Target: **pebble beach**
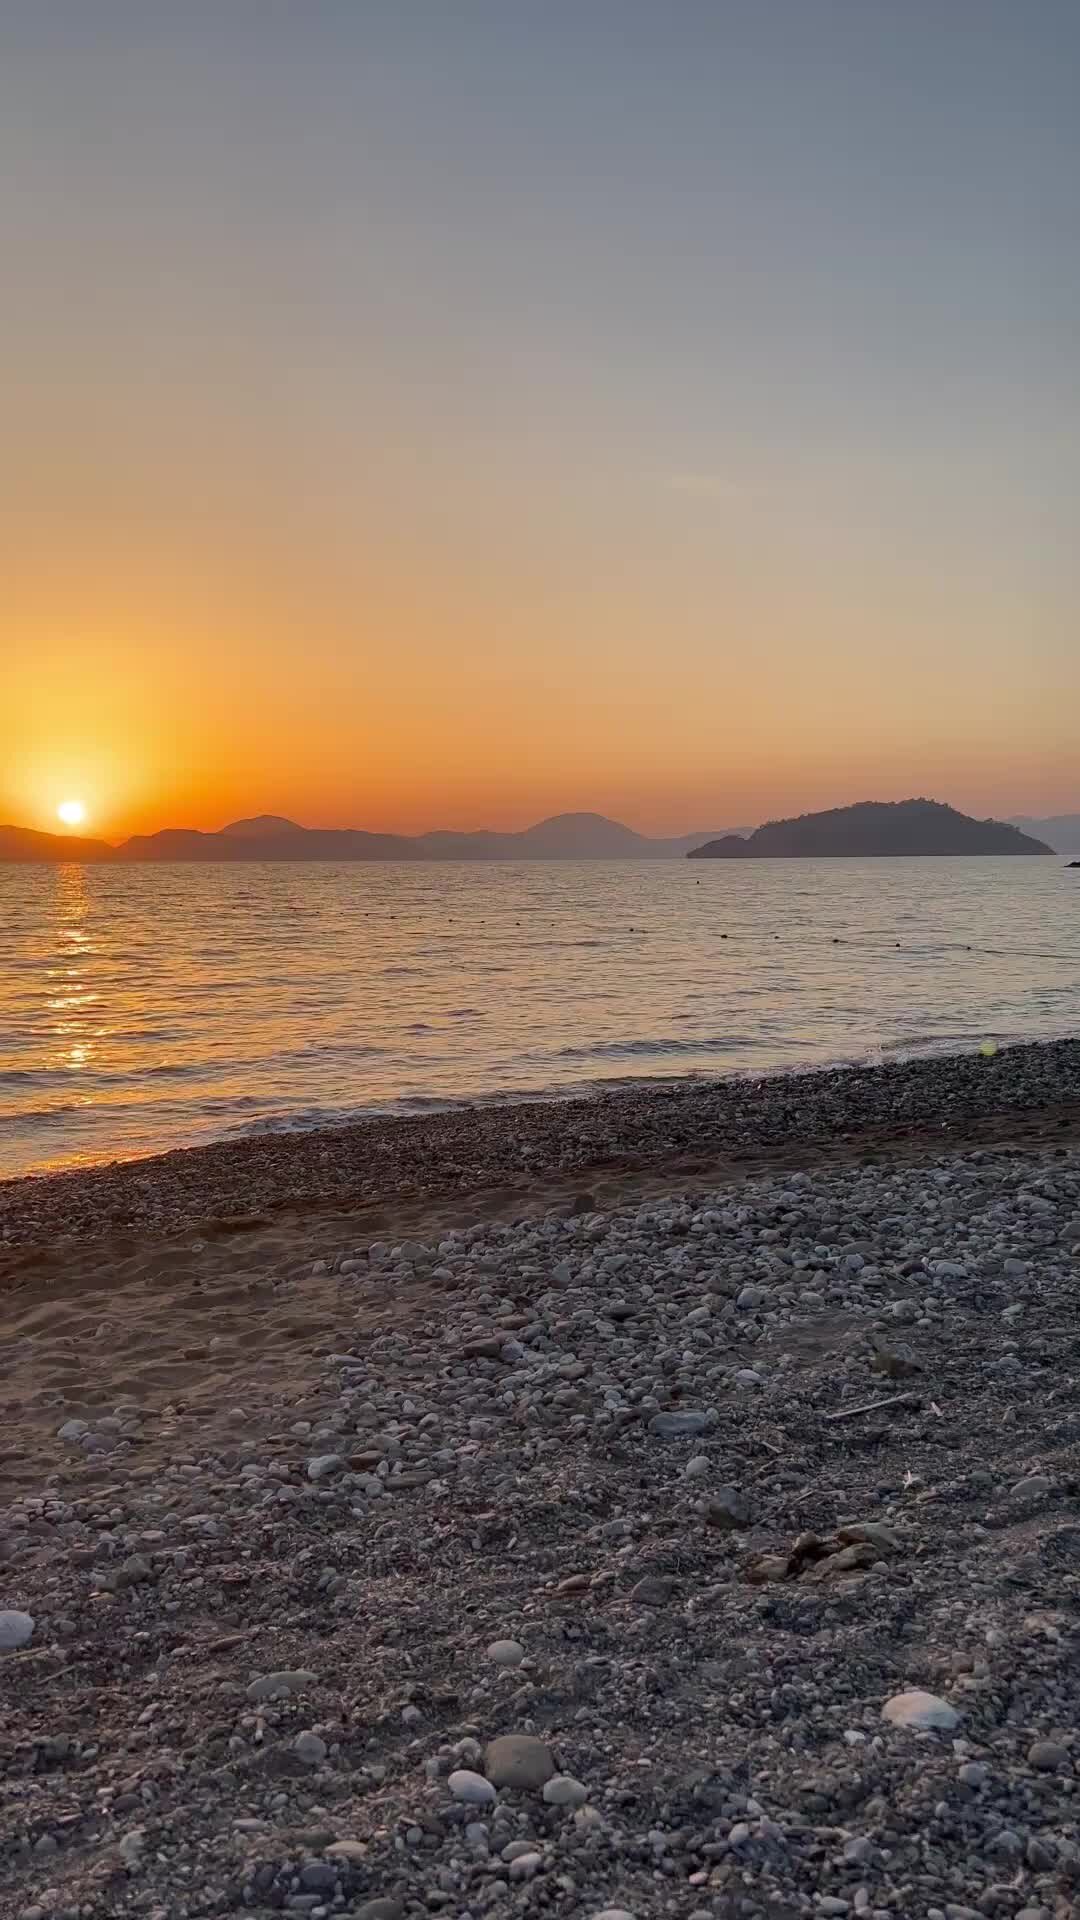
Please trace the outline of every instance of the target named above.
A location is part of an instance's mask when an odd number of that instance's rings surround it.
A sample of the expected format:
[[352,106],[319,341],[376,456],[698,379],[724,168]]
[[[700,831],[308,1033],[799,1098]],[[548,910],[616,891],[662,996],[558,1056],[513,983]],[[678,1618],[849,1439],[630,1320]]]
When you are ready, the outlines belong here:
[[588,1100],[491,1107],[252,1140],[0,1186],[4,1362],[0,1399],[0,1914],[45,1920],[287,1913],[446,1920],[785,1920],[802,1915],[1059,1920],[1080,1910],[1080,1042],[1064,1042],[860,1069],[628,1089]]

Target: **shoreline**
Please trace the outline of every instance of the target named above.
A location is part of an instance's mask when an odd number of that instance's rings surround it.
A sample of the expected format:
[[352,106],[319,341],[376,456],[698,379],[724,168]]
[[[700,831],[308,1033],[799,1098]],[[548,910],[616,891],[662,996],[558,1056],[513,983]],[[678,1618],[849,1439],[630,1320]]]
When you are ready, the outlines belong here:
[[941,1149],[1070,1136],[1080,1129],[1080,1038],[1012,1045],[994,1054],[939,1054],[853,1066],[681,1082],[637,1081],[573,1098],[469,1105],[417,1115],[376,1116],[336,1128],[275,1132],[0,1182],[0,1274],[8,1256],[121,1233],[163,1237],[192,1229],[253,1230],[283,1216],[372,1212],[439,1201],[468,1211],[469,1197],[483,1195],[489,1213],[498,1194],[507,1207],[536,1196],[546,1204],[570,1203],[588,1181],[618,1190],[636,1182],[736,1178],[783,1163],[809,1166],[854,1155],[927,1154]]

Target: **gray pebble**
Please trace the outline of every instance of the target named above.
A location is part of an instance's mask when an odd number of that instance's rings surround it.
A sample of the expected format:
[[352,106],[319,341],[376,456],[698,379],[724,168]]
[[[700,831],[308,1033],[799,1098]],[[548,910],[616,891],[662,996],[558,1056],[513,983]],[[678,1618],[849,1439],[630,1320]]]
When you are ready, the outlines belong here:
[[510,1668],[518,1666],[525,1657],[525,1649],[519,1642],[508,1639],[500,1639],[490,1644],[487,1649],[487,1658],[500,1667]]
[[584,1785],[569,1775],[555,1775],[543,1785],[542,1798],[550,1805],[566,1807],[578,1807],[585,1804],[588,1798],[588,1791]]
[[28,1613],[18,1610],[1,1610],[0,1615],[0,1651],[16,1650],[28,1644],[33,1636],[35,1625],[33,1617]]

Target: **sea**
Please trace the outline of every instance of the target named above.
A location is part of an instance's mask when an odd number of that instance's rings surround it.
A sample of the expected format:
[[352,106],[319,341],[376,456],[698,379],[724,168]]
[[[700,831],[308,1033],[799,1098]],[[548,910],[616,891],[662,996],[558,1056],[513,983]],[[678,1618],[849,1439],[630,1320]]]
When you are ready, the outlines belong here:
[[228,1137],[335,1125],[365,1116],[582,1094],[629,1079],[756,1075],[1057,1037],[1080,1032],[1080,878],[1059,858],[717,862],[641,861],[0,867],[0,1178],[138,1156]]

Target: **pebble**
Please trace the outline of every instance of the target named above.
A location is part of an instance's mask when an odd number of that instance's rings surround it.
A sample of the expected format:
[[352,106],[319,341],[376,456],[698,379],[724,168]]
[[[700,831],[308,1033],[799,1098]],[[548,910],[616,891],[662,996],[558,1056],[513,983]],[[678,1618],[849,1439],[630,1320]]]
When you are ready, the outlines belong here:
[[29,1613],[19,1610],[0,1610],[0,1651],[16,1650],[23,1647],[29,1643],[34,1633],[35,1621]]
[[588,1791],[584,1785],[570,1775],[555,1775],[543,1785],[542,1797],[549,1805],[577,1807],[584,1805],[588,1799]]
[[1048,1740],[1036,1740],[1028,1749],[1027,1758],[1030,1765],[1040,1772],[1061,1773],[1070,1770],[1071,1765],[1069,1751],[1059,1743]]
[[664,1412],[654,1415],[649,1422],[649,1431],[659,1437],[671,1438],[697,1435],[705,1431],[710,1423],[709,1415],[704,1411],[688,1410],[676,1412]]
[[485,1767],[489,1780],[499,1787],[528,1790],[540,1789],[556,1772],[549,1750],[541,1740],[530,1735],[510,1734],[498,1737],[489,1743],[485,1756]]
[[477,1805],[487,1805],[495,1802],[497,1798],[496,1788],[492,1781],[474,1771],[467,1769],[458,1769],[449,1774],[448,1787],[453,1797],[462,1804]]
[[745,1529],[750,1523],[750,1510],[748,1501],[738,1488],[727,1485],[718,1488],[709,1498],[704,1509],[704,1517],[708,1525],[727,1531]]
[[326,1757],[328,1749],[324,1740],[312,1730],[304,1730],[297,1735],[293,1743],[294,1751],[305,1764],[314,1765],[320,1764]]
[[959,1725],[960,1716],[950,1704],[938,1696],[916,1689],[894,1695],[882,1707],[882,1716],[893,1725],[909,1729],[951,1731]]
[[275,1671],[254,1677],[246,1689],[246,1699],[254,1702],[278,1697],[285,1698],[318,1683],[318,1676],[310,1671],[300,1669]]
[[497,1665],[506,1668],[512,1668],[521,1664],[525,1657],[525,1649],[519,1642],[507,1639],[493,1641],[487,1648],[487,1658]]
[[529,1851],[516,1856],[508,1865],[508,1877],[513,1882],[520,1882],[532,1879],[544,1864],[542,1854],[536,1851]]
[[317,1482],[341,1472],[345,1465],[344,1458],[339,1454],[332,1453],[314,1457],[309,1461],[307,1469],[308,1478],[313,1482]]

